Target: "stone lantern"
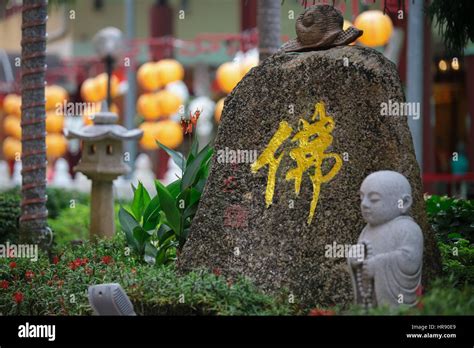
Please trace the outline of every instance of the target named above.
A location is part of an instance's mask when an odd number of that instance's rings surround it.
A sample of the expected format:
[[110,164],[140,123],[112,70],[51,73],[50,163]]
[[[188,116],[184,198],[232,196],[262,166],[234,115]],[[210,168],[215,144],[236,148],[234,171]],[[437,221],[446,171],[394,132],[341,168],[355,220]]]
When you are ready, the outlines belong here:
[[113,180],[120,176],[129,172],[130,168],[123,160],[123,141],[138,139],[142,137],[144,131],[137,129],[128,130],[122,126],[116,123],[118,119],[117,115],[111,112],[103,110],[94,115],[94,125],[85,126],[77,130],[68,130],[66,136],[70,139],[79,139],[83,141],[82,155],[80,161],[74,170],[82,173],[92,180],[90,215],[90,235],[92,240],[95,237],[112,237],[115,231],[114,220],[114,211]]

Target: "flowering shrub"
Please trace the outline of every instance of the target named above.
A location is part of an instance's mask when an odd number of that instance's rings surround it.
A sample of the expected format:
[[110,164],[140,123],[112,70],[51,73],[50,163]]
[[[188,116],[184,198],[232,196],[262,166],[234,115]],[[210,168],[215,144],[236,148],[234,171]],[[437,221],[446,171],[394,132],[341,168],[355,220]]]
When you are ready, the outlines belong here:
[[42,253],[36,262],[26,259],[13,259],[0,258],[0,315],[89,315],[93,313],[88,303],[87,292],[88,286],[94,284],[116,282],[121,284],[131,299],[138,314],[157,315],[196,314],[245,315],[283,315],[292,313],[292,309],[284,296],[273,298],[260,292],[249,281],[242,279],[229,279],[211,272],[197,271],[181,276],[176,273],[173,266],[150,266],[133,257],[127,256],[123,234],[110,241],[100,241],[95,244],[88,243],[59,250],[50,259]]

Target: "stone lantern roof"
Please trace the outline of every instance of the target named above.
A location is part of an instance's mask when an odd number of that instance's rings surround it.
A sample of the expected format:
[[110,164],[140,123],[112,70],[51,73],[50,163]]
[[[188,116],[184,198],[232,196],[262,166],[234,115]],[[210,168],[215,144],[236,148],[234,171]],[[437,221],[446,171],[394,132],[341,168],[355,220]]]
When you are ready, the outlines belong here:
[[83,140],[94,141],[98,141],[106,139],[127,140],[139,139],[142,135],[143,131],[139,129],[135,129],[129,130],[121,125],[117,124],[118,116],[114,113],[107,111],[101,111],[94,115],[94,123],[95,124],[83,127],[77,130],[66,130],[66,137],[73,139],[76,138]]

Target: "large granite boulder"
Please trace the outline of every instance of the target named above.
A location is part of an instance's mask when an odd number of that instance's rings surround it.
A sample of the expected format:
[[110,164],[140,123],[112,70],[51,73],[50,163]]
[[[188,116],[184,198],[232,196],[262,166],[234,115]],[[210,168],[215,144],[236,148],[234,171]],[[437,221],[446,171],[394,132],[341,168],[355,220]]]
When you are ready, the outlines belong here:
[[[198,267],[220,270],[227,277],[247,276],[263,289],[270,291],[289,289],[298,303],[324,306],[350,303],[353,299],[350,277],[343,254],[327,256],[328,245],[355,244],[365,224],[360,212],[359,189],[364,177],[378,170],[393,170],[407,176],[413,189],[412,215],[423,231],[425,243],[423,275],[424,283],[440,270],[439,257],[433,233],[427,222],[420,175],[406,116],[385,116],[381,110],[381,103],[405,102],[402,86],[394,64],[373,49],[351,46],[343,46],[321,51],[286,54],[280,51],[249,72],[227,98],[215,144],[215,153],[210,174],[187,242],[180,257],[179,266],[183,271]],[[271,179],[273,172],[275,180],[274,186]]]

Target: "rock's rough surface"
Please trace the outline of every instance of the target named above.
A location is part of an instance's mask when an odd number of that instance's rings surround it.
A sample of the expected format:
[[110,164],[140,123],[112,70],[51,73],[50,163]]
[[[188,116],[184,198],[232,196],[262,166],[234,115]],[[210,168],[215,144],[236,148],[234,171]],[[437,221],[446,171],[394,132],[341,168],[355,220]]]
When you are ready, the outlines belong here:
[[[419,169],[415,157],[406,117],[381,116],[381,103],[390,101],[403,102],[404,97],[401,84],[395,66],[375,50],[352,46],[343,46],[321,51],[292,54],[277,53],[247,74],[226,100],[216,141],[211,172],[187,242],[179,261],[179,267],[183,270],[199,267],[218,269],[226,276],[246,275],[264,289],[271,291],[287,287],[295,296],[295,302],[325,306],[350,303],[353,298],[345,257],[325,257],[326,246],[335,242],[341,244],[355,244],[359,234],[365,224],[360,212],[359,188],[364,178],[370,173],[381,170],[393,170],[401,173],[407,177],[413,189],[412,215],[423,231],[425,243],[423,275],[428,279],[439,271],[439,258],[433,235],[426,218]],[[285,179],[286,173],[297,165],[288,152],[299,144],[290,140],[296,134],[301,117],[310,123],[317,102],[324,102],[327,114],[335,121],[332,143],[324,152],[338,154],[342,160],[342,167],[331,181],[321,184],[319,198],[311,225],[307,222],[314,191],[310,177],[314,172],[314,168],[304,172],[299,195],[295,195],[295,183]],[[250,163],[238,164],[223,163],[218,150],[256,150],[259,157],[278,129],[281,121],[286,121],[294,130],[291,136],[279,147],[275,156],[283,155],[277,171],[273,203],[267,208],[265,200],[269,167],[265,166],[253,174]],[[335,165],[334,159],[326,159],[321,167],[324,175]]]

